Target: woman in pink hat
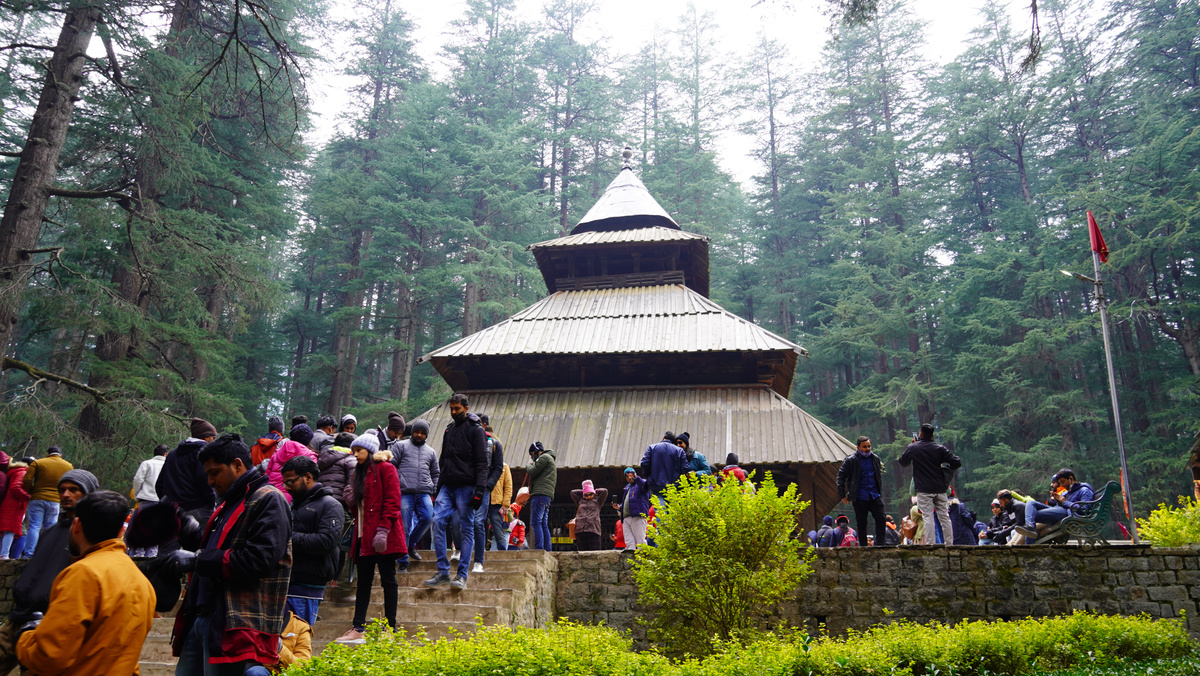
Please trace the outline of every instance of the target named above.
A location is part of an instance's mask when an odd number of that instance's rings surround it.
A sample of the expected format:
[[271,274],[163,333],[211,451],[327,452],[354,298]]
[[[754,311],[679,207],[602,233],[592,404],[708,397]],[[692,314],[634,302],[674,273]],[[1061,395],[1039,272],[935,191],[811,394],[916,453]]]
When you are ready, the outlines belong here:
[[582,489],[574,489],[571,493],[572,498],[578,506],[575,521],[575,537],[578,551],[597,551],[601,549],[601,532],[600,509],[604,505],[608,495],[608,490],[604,488],[595,489],[592,480],[585,480],[582,485]]

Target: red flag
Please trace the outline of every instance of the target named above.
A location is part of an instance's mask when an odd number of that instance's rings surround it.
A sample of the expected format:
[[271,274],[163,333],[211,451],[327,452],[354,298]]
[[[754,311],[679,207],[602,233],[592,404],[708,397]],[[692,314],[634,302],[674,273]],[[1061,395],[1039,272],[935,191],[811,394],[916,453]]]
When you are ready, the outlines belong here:
[[1107,246],[1092,212],[1088,209],[1087,214],[1088,225],[1091,247],[1092,251],[1097,252],[1101,262],[1107,262],[1108,250]]

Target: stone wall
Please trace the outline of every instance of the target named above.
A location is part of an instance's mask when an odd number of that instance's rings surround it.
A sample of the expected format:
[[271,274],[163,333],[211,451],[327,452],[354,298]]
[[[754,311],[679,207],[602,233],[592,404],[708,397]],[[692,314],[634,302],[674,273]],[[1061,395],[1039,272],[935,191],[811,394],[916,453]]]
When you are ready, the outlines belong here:
[[13,588],[26,564],[27,559],[1,559],[0,564],[0,621],[4,620],[12,610],[13,602]]
[[[953,623],[961,619],[1011,619],[1058,615],[1077,609],[1113,614],[1147,614],[1156,618],[1174,618],[1186,611],[1189,633],[1200,639],[1200,548],[1164,549],[1145,546],[1017,547],[966,547],[912,546],[892,548],[846,548],[817,550],[813,574],[777,612],[791,624],[815,630],[822,622],[832,633],[864,628],[896,618]],[[646,633],[635,621],[644,610],[637,604],[629,554],[614,552],[560,553],[556,615],[580,622],[603,622],[620,629],[631,629],[635,641],[642,642]]]

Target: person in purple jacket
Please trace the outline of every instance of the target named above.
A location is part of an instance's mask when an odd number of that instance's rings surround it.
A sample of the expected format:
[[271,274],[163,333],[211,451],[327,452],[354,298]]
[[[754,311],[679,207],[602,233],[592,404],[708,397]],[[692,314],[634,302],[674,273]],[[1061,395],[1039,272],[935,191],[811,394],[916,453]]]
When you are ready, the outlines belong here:
[[625,547],[626,551],[631,551],[638,546],[646,544],[647,516],[650,508],[649,493],[646,479],[639,476],[633,467],[626,467],[624,473],[626,483],[621,503],[614,502],[613,506],[620,514]]

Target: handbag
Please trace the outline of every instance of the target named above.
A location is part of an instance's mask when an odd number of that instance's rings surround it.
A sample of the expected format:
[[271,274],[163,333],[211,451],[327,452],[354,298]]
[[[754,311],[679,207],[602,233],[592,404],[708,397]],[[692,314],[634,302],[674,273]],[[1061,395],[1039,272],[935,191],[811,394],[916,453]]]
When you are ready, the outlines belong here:
[[902,537],[909,540],[913,540],[917,530],[917,525],[911,518],[907,516],[903,518],[899,531]]

